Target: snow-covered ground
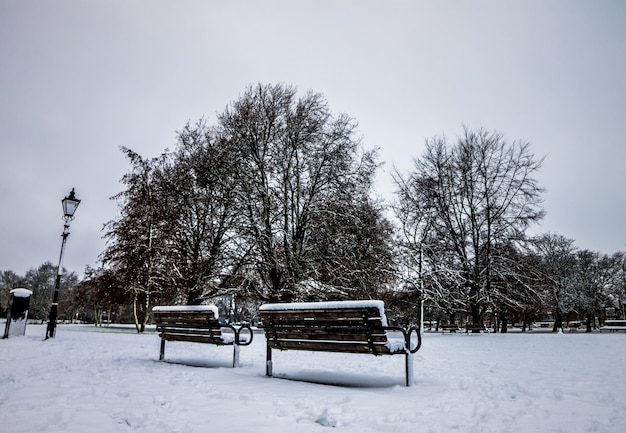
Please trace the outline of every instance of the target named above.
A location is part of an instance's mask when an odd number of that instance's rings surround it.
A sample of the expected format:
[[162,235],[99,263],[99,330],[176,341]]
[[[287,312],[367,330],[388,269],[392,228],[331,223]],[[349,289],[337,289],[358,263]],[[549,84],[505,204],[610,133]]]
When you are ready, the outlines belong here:
[[26,336],[0,340],[0,431],[8,433],[56,432],[75,433],[93,432],[208,433],[322,432],[332,428],[347,432],[516,432],[584,432],[621,433],[626,431],[626,334],[535,334],[425,335],[423,345],[414,358],[415,374],[414,387],[404,387],[404,356],[382,357],[304,352],[273,352],[275,378],[264,377],[265,341],[259,333],[251,346],[241,348],[241,368],[231,369],[232,348],[190,343],[167,343],[166,362],[158,362],[159,338],[154,332],[144,335],[100,329],[85,325],[58,325],[56,339],[44,341],[45,325],[28,325]]

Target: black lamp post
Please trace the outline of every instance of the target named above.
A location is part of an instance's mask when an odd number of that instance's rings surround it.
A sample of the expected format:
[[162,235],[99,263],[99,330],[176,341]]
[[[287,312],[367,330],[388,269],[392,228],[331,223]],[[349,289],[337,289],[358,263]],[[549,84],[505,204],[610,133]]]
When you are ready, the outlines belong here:
[[81,201],[75,197],[74,189],[73,188],[69,195],[62,200],[62,203],[64,214],[63,218],[65,222],[62,237],[62,242],[55,284],[55,290],[49,316],[49,320],[46,333],[46,339],[55,337],[59,292],[60,280],[62,273],[62,263],[65,245],[69,232],[70,223],[77,208]]

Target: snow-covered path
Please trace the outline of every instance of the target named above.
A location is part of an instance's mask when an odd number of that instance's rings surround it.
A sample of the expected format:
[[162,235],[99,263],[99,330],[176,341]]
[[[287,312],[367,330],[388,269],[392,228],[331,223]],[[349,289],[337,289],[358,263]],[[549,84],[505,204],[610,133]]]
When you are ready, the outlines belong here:
[[404,358],[303,352],[273,352],[275,378],[264,377],[265,346],[262,334],[257,334],[252,345],[241,349],[241,369],[229,368],[233,348],[187,343],[167,343],[166,362],[158,362],[159,338],[153,332],[145,335],[115,332],[97,332],[92,326],[59,325],[55,340],[42,341],[46,326],[28,325],[27,336],[0,341],[0,431],[9,433],[54,432],[76,433],[93,432],[234,432],[238,433],[321,432],[333,427],[344,432],[543,432],[587,432],[622,433],[626,428],[626,335],[540,334],[425,335],[422,348],[415,357],[415,384],[409,388],[404,387]]

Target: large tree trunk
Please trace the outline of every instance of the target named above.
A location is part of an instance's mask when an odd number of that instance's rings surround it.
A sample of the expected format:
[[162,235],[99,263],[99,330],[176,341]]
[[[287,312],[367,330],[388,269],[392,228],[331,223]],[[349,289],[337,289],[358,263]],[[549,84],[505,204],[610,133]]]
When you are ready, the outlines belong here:
[[477,302],[470,298],[470,311],[473,323],[476,324],[483,324],[485,315],[487,311],[487,307]]
[[133,301],[133,310],[136,328],[138,333],[142,333],[145,332],[146,324],[148,320],[149,316],[148,310],[149,306],[150,298],[146,293],[145,299],[142,304],[137,294],[136,294]]
[[508,329],[508,314],[507,312],[503,312],[501,315],[500,332],[503,333],[507,333]]
[[563,324],[562,313],[560,309],[561,308],[557,308],[555,316],[555,320],[552,332],[557,332],[563,328]]
[[591,333],[592,331],[592,323],[594,322],[595,318],[596,317],[592,314],[588,314],[586,318],[586,331],[587,333]]
[[99,308],[95,308],[94,313],[94,317],[95,325],[96,327],[100,326],[101,328],[102,324],[102,317],[103,309]]
[[524,311],[523,323],[522,332],[526,332],[526,329],[530,330],[531,320],[531,315],[528,311]]

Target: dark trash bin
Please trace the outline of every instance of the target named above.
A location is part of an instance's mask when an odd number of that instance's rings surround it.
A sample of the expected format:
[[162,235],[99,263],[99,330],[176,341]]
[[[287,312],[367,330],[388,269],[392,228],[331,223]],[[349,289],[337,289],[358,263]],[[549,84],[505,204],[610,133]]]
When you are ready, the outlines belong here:
[[7,316],[4,334],[3,338],[9,338],[9,336],[24,336],[28,317],[29,302],[33,292],[24,288],[17,288],[10,291],[10,297],[7,312]]

